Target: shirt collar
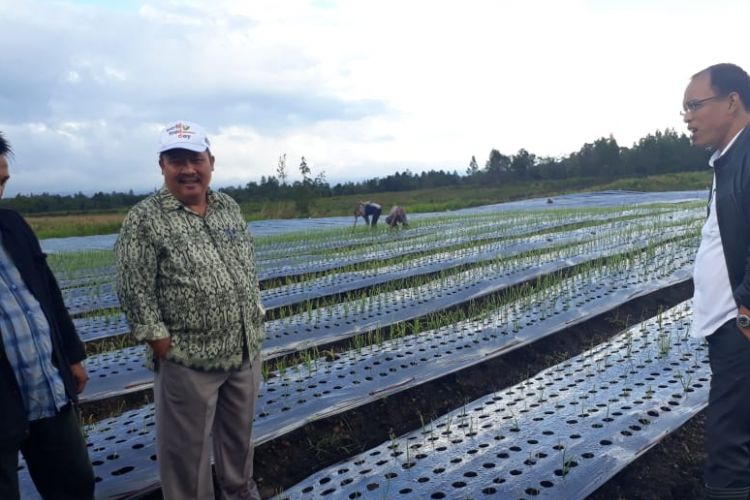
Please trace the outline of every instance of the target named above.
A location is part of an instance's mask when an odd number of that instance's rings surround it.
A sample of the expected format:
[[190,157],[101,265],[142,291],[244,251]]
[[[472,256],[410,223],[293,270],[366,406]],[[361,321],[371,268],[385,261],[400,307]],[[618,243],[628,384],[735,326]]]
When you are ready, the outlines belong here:
[[734,143],[738,137],[743,131],[744,126],[732,139],[723,150],[717,150],[713,153],[708,162],[710,167],[714,167],[714,163],[728,151]]
[[[158,200],[164,209],[168,211],[174,211],[182,209],[187,209],[187,207],[181,202],[168,190],[166,186],[164,186],[155,194]],[[208,188],[207,195],[207,204],[210,206],[218,202],[217,196],[216,195],[211,188]]]

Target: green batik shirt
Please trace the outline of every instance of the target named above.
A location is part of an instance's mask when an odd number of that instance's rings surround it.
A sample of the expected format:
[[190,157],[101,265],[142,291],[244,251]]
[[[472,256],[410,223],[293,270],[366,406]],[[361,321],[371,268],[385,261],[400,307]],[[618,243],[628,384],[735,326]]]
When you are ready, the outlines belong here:
[[[132,332],[138,340],[145,341],[172,337],[167,359],[191,368],[208,371],[231,371],[240,367],[243,360],[243,343],[247,344],[251,361],[259,352],[265,335],[264,316],[254,261],[253,241],[236,202],[226,194],[209,190],[207,211],[204,216],[200,216],[177,200],[165,187],[158,192],[141,201],[130,210],[124,221],[115,246],[117,266],[117,292]],[[152,367],[152,354],[148,349],[147,364]]]

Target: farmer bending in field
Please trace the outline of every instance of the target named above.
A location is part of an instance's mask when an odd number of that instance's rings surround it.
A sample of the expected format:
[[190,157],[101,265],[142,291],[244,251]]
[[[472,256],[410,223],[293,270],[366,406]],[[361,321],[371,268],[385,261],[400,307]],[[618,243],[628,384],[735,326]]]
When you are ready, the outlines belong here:
[[[370,201],[364,202],[360,201],[355,208],[354,213],[354,225],[356,226],[358,217],[362,217],[364,220],[366,225],[372,228],[376,226],[378,220],[382,212],[382,207],[378,204]],[[370,221],[370,217],[372,217],[372,221]]]
[[[18,457],[21,450],[34,483],[42,498],[93,499],[95,478],[81,431],[77,395],[82,392],[88,380],[88,375],[81,363],[85,356],[85,350],[66,308],[57,282],[47,263],[36,236],[20,214],[10,209],[0,209],[0,499],[14,500],[20,498],[18,478]],[[7,157],[11,152],[9,144],[0,133],[0,197],[9,178]]]
[[405,211],[402,207],[398,206],[393,206],[385,220],[386,224],[388,224],[390,228],[397,228],[400,223],[402,228],[407,228],[408,224],[406,215]]
[[261,370],[260,349],[265,334],[264,318],[254,260],[253,242],[237,203],[227,195],[210,189],[209,185],[215,163],[205,131],[197,124],[177,121],[160,134],[159,163],[165,187],[132,208],[123,223],[115,248],[117,267],[117,291],[133,334],[151,347],[147,362],[155,371],[155,386],[157,454],[164,497],[169,500],[214,499],[211,465],[212,449],[222,499],[261,498],[252,477],[253,457],[251,430]]
[[706,499],[748,499],[750,495],[750,272],[746,264],[750,261],[750,126],[750,76],[738,66],[731,64],[717,64],[695,74],[685,90],[682,113],[694,145],[715,151],[708,162],[713,169],[713,185],[708,204],[708,214],[702,230],[701,241],[695,260],[693,278],[694,284],[692,336],[707,337],[712,377],[706,414],[705,441],[707,455],[704,472]]

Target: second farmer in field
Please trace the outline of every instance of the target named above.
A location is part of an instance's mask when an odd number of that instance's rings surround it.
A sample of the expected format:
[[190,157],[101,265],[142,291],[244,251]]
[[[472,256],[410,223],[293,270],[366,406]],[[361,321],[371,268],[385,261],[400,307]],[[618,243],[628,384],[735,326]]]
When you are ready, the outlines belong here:
[[403,207],[397,206],[393,206],[387,217],[385,219],[386,224],[391,228],[398,228],[400,223],[402,229],[408,227],[408,223],[406,213]]
[[253,453],[251,430],[261,369],[260,348],[265,335],[264,315],[255,268],[253,242],[239,207],[228,195],[211,190],[209,186],[215,162],[204,128],[185,121],[172,124],[161,133],[159,163],[165,186],[132,208],[123,223],[115,248],[118,269],[117,290],[133,334],[150,346],[148,361],[155,369],[155,387],[157,453],[163,493],[167,500],[214,499],[211,469],[212,448],[222,499],[261,498],[252,477]]

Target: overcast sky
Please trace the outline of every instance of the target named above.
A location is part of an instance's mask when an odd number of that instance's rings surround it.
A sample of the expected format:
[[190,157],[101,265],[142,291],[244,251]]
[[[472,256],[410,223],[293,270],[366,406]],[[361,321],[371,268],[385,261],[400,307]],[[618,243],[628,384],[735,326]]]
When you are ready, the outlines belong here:
[[304,155],[315,176],[323,170],[330,183],[381,176],[404,170],[453,169],[463,173],[473,154],[482,167],[493,147],[508,155],[523,147],[539,156],[564,156],[597,138],[612,134],[622,146],[629,146],[645,134],[669,127],[685,131],[679,114],[684,88],[691,74],[715,62],[734,62],[750,70],[745,24],[750,17],[750,1],[552,0],[548,1],[268,0],[153,1],[149,0],[0,0],[0,127],[15,149],[7,195],[45,192],[148,191],[162,184],[156,156],[159,131],[167,122],[183,118],[207,127],[217,160],[213,186],[240,185],[274,174],[279,155],[286,152],[292,180],[299,179],[299,158]]

